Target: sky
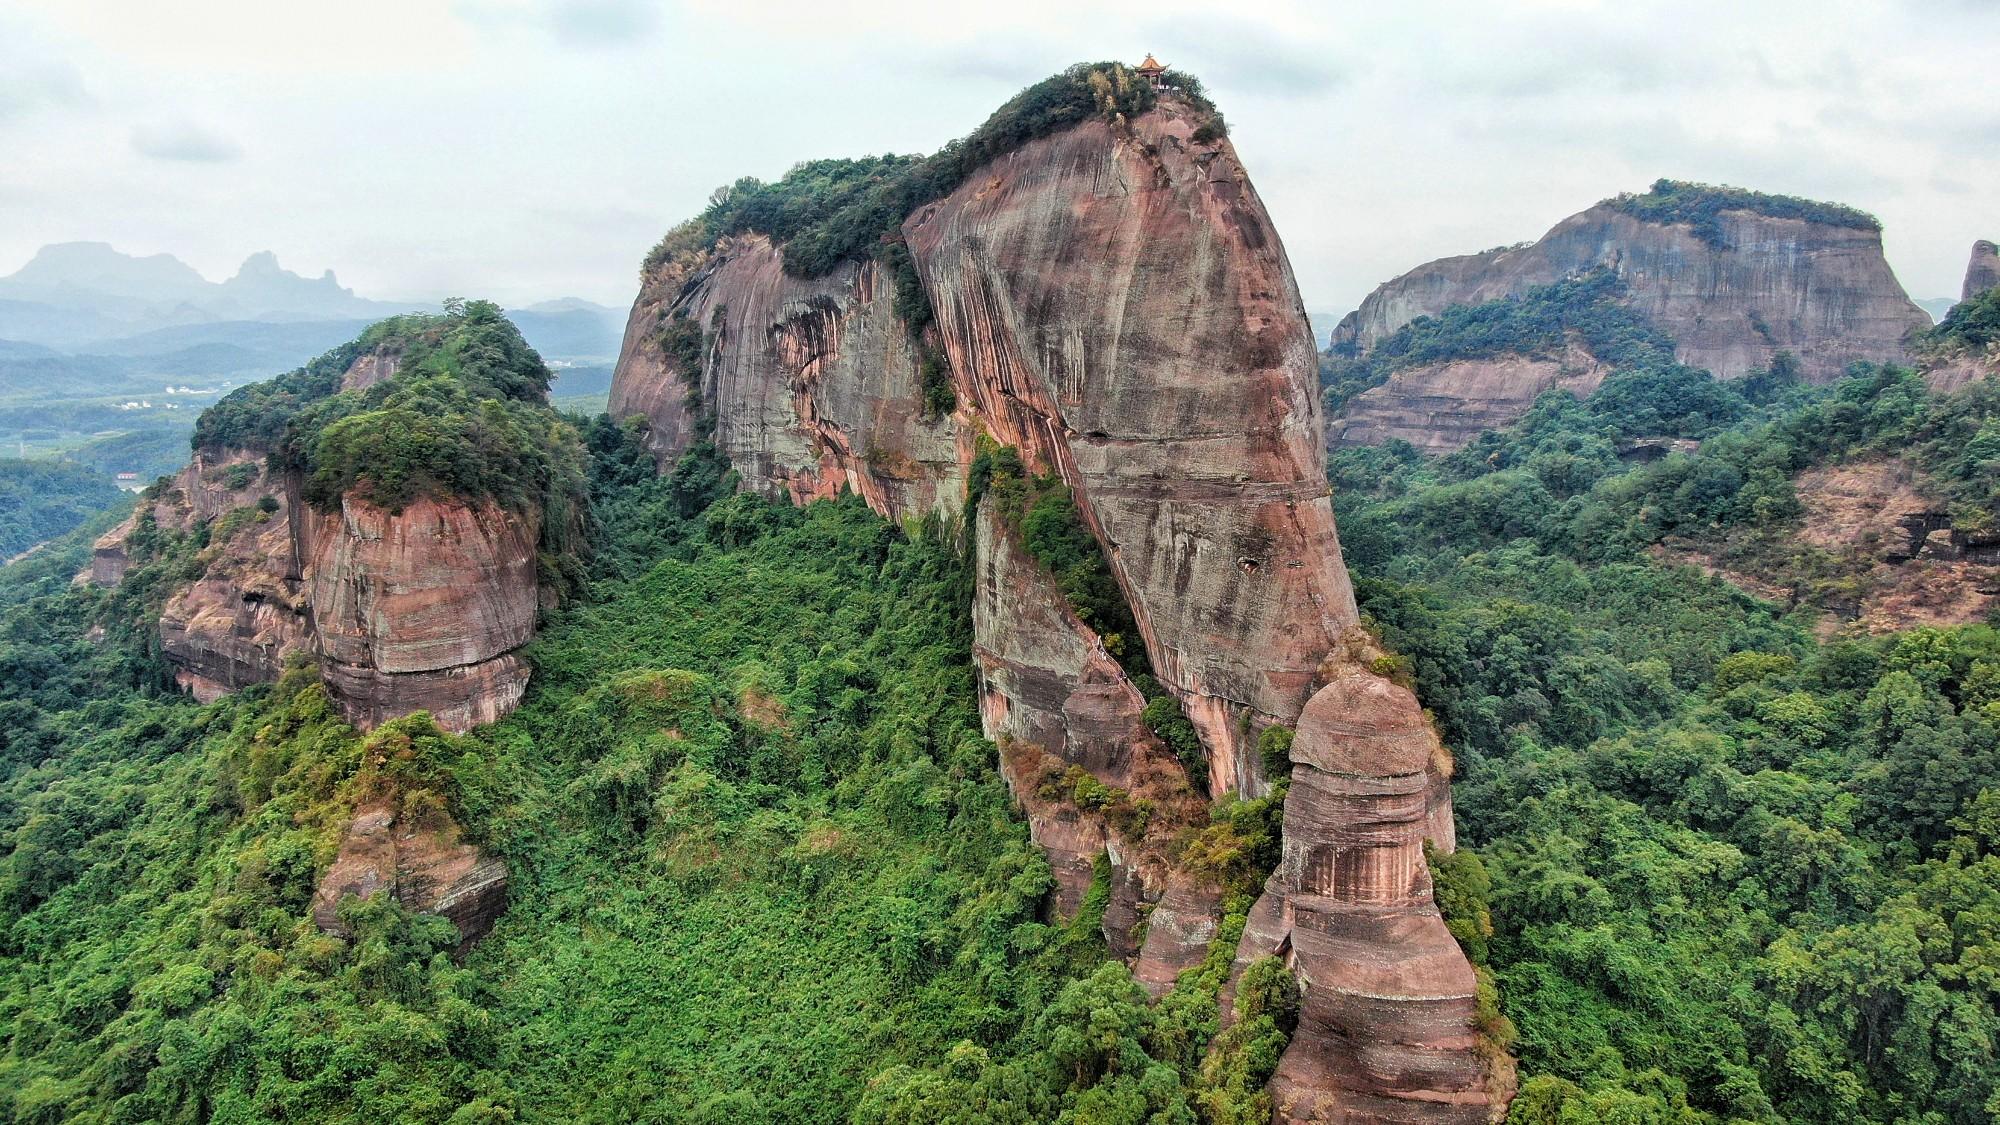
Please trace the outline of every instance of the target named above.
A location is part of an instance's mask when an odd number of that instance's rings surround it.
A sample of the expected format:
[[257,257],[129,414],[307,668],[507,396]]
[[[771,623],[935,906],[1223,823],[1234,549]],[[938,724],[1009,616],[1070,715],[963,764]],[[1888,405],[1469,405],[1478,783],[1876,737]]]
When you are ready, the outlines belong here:
[[2000,3],[1993,0],[1623,0],[1151,3],[726,0],[0,0],[0,275],[14,270],[45,242],[98,239],[133,253],[172,252],[218,281],[260,249],[307,276],[331,268],[363,297],[480,296],[515,305],[570,294],[620,306],[632,298],[643,253],[719,185],[746,174],[773,180],[802,158],[927,151],[971,129],[1016,90],[1074,61],[1157,56],[1204,79],[1284,240],[1309,310],[1340,313],[1379,283],[1429,259],[1533,238],[1593,201],[1669,176],[1842,201],[1881,216],[1889,259],[1913,297],[1956,296],[1972,240],[2000,236]]

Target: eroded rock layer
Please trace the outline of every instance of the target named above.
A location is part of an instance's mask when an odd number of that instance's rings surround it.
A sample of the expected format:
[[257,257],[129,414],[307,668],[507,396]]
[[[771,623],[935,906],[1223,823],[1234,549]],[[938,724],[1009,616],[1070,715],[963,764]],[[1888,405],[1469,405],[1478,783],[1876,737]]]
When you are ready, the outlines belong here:
[[537,613],[536,521],[505,511],[489,501],[479,504],[421,499],[395,514],[351,497],[343,500],[339,513],[318,516],[309,566],[312,605],[323,676],[331,695],[351,720],[365,729],[392,717],[427,709],[444,729],[461,731],[509,713],[526,688],[527,668],[512,652],[532,637]]
[[[198,577],[169,596],[159,623],[162,647],[182,687],[205,702],[254,683],[274,682],[294,653],[316,657],[329,694],[349,721],[364,729],[418,710],[429,710],[440,727],[458,733],[505,716],[523,695],[530,669],[515,651],[532,636],[538,612],[538,514],[509,512],[494,504],[420,499],[393,513],[350,497],[330,514],[301,503],[297,479],[271,470],[263,448],[201,449],[156,498],[95,544],[89,578],[100,585],[117,585],[129,566],[127,542],[143,517],[162,530],[185,533],[205,524],[209,535]],[[358,356],[342,376],[342,386],[364,387],[393,376],[401,356],[379,349]]]
[[[1175,870],[1169,855],[1174,834],[1204,819],[1205,804],[1175,756],[1142,722],[1145,700],[1097,635],[1076,616],[1047,570],[1033,560],[986,502],[977,514],[978,577],[972,613],[983,726],[1002,747],[1001,769],[1015,797],[1030,812],[1031,836],[1048,856],[1057,880],[1056,911],[1072,915],[1089,889],[1098,857],[1107,857],[1111,890],[1102,928],[1111,951],[1134,962],[1135,974],[1155,996],[1169,990],[1180,971],[1200,961],[1215,931],[1221,888]],[[1078,807],[1067,772],[1080,770],[1130,802],[1146,802],[1151,811],[1143,825],[1117,822],[1115,813]]]
[[1686,226],[1645,221],[1602,203],[1560,222],[1536,243],[1433,261],[1380,286],[1338,326],[1334,342],[1367,349],[1418,316],[1433,315],[1453,305],[1483,303],[1607,267],[1626,283],[1625,301],[1676,340],[1678,359],[1729,379],[1767,365],[1772,354],[1783,349],[1797,355],[1810,382],[1838,379],[1852,361],[1904,361],[1906,335],[1929,326],[1929,318],[1907,296],[1883,257],[1880,231],[1737,211],[1720,213],[1721,238],[1706,242]]
[[461,952],[489,931],[507,904],[508,872],[504,862],[461,840],[457,826],[444,814],[432,813],[433,824],[400,816],[393,801],[379,800],[361,805],[345,829],[339,851],[316,890],[312,907],[313,921],[325,932],[348,937],[348,927],[340,917],[340,903],[349,898],[364,900],[384,891],[412,911],[438,914],[450,920],[459,931]]
[[[936,319],[921,342],[896,320],[876,265],[849,266],[812,281],[784,275],[780,251],[758,237],[734,238],[657,264],[635,305],[612,394],[614,412],[645,414],[663,464],[680,454],[712,411],[715,440],[753,488],[803,499],[850,487],[889,516],[957,511],[978,434],[1017,448],[1030,467],[1068,483],[1134,614],[1150,664],[1202,735],[1215,792],[1266,790],[1254,745],[1262,728],[1296,721],[1310,698],[1369,707],[1356,760],[1293,789],[1287,800],[1287,872],[1275,878],[1258,912],[1307,985],[1308,1020],[1280,1071],[1288,1120],[1403,1121],[1447,1107],[1452,1120],[1484,1117],[1493,1104],[1472,1045],[1469,969],[1430,905],[1421,839],[1451,847],[1446,766],[1374,762],[1380,730],[1428,732],[1413,696],[1325,695],[1330,683],[1378,682],[1355,657],[1356,608],[1340,552],[1323,471],[1313,341],[1278,236],[1226,139],[1196,143],[1193,116],[1173,97],[1132,122],[1095,120],[1020,147],[905,219],[902,230]],[[1002,765],[1058,875],[1060,907],[1074,908],[1102,855],[1113,872],[1105,935],[1158,992],[1213,939],[1219,901],[1167,862],[1160,867],[1106,815],[1081,811],[1062,792],[1073,768],[1115,789],[1182,772],[1136,721],[1142,701],[1117,664],[989,515],[981,515],[975,637],[986,729],[1002,746]],[[924,414],[920,369],[926,347],[946,357],[958,404],[948,420]],[[1352,732],[1333,723],[1306,751],[1329,759]]]
[[1483,1122],[1507,1091],[1491,1089],[1474,1027],[1476,988],[1474,974],[1437,912],[1423,850],[1426,840],[1447,851],[1454,844],[1449,795],[1450,764],[1411,692],[1346,661],[1308,703],[1296,729],[1283,858],[1254,912],[1238,951],[1239,965],[1266,954],[1284,956],[1299,974],[1304,999],[1299,1030],[1272,1083],[1281,1121]]
[[1524,416],[1540,394],[1553,389],[1569,390],[1581,399],[1595,391],[1609,372],[1607,367],[1581,347],[1573,347],[1560,358],[1545,359],[1515,354],[1429,364],[1397,371],[1383,384],[1353,397],[1327,425],[1330,446],[1380,445],[1392,439],[1405,440],[1424,453],[1437,454],[1460,448],[1486,430],[1501,428]]

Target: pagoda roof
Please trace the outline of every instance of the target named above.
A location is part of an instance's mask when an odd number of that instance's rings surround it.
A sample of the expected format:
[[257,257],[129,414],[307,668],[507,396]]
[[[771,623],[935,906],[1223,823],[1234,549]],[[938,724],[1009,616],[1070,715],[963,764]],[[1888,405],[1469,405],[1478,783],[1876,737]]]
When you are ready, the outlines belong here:
[[1138,72],[1144,73],[1151,71],[1163,71],[1167,68],[1162,64],[1149,52],[1145,57],[1144,61],[1135,68]]

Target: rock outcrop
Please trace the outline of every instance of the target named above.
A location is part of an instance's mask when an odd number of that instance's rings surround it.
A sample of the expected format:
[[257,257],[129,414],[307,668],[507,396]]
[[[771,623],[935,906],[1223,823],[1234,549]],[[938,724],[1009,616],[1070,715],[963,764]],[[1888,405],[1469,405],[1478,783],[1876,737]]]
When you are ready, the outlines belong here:
[[[490,501],[418,499],[394,514],[350,496],[332,513],[302,503],[297,476],[272,470],[264,448],[201,449],[155,500],[95,544],[89,580],[116,586],[129,566],[127,543],[143,516],[161,530],[185,533],[206,525],[209,538],[198,577],[170,594],[158,622],[162,647],[180,685],[205,703],[250,684],[274,682],[294,653],[317,658],[328,693],[348,720],[363,729],[418,710],[429,710],[440,727],[458,733],[511,712],[525,691],[530,669],[515,652],[531,638],[537,618],[539,514],[508,512]],[[393,376],[400,357],[379,348],[359,355],[341,376],[341,387],[364,387]]]
[[461,953],[487,933],[507,906],[508,872],[503,861],[460,839],[458,827],[448,817],[433,812],[429,820],[400,816],[393,801],[375,800],[359,807],[343,833],[340,849],[316,890],[311,910],[315,924],[325,932],[344,937],[351,934],[339,915],[339,906],[346,898],[366,899],[384,891],[412,911],[442,915],[458,929]]
[[312,625],[297,552],[298,542],[287,487],[268,470],[263,449],[199,450],[164,498],[176,508],[171,525],[155,511],[158,524],[185,531],[203,522],[210,526],[208,562],[199,578],[170,596],[160,617],[162,651],[175,666],[177,683],[205,703],[249,684],[275,681],[291,653],[310,650]]
[[[1056,909],[1073,915],[1090,886],[1098,856],[1109,859],[1111,893],[1101,928],[1114,954],[1134,961],[1135,974],[1155,996],[1169,990],[1180,971],[1200,961],[1215,930],[1221,888],[1176,870],[1169,855],[1174,835],[1205,820],[1205,803],[1176,757],[1142,722],[1145,700],[1096,633],[1079,619],[1050,575],[1024,550],[1013,531],[1003,526],[988,500],[977,512],[977,577],[973,616],[982,719],[988,735],[1002,744],[1001,769],[1018,801],[1029,811],[1031,836],[1049,857],[1057,882]],[[1150,813],[1121,819],[1114,811],[1079,807],[1069,769],[1079,770],[1115,793],[1113,800],[1128,809],[1143,801]]]
[[1266,954],[1283,956],[1298,970],[1304,997],[1298,1034],[1273,1079],[1274,1098],[1282,1120],[1474,1122],[1486,1120],[1494,1099],[1473,1025],[1477,982],[1435,906],[1423,846],[1427,839],[1445,851],[1455,844],[1449,794],[1450,762],[1410,690],[1362,670],[1372,648],[1358,630],[1349,638],[1353,648],[1301,714],[1294,741],[1283,860],[1249,922],[1238,953],[1239,965]]
[[1540,358],[1517,354],[1434,363],[1395,371],[1385,383],[1354,396],[1328,424],[1328,440],[1333,447],[1382,444],[1393,439],[1405,440],[1424,453],[1436,454],[1458,449],[1486,430],[1501,428],[1524,416],[1540,394],[1556,389],[1568,390],[1583,399],[1596,390],[1610,369],[1582,347],[1572,346],[1561,358]]
[[427,710],[444,729],[462,731],[510,713],[526,688],[528,667],[514,652],[532,637],[538,610],[536,545],[540,530],[534,518],[507,512],[494,504],[420,499],[396,514],[349,496],[336,514],[318,515],[308,570],[317,643],[327,690],[351,721],[363,728],[418,710]]
[[1991,241],[1979,240],[1974,243],[1964,281],[1960,301],[1968,301],[1990,289],[2000,285],[2000,247]]
[[1664,224],[1642,219],[1607,201],[1564,220],[1535,243],[1430,262],[1378,287],[1336,330],[1334,343],[1365,350],[1417,317],[1436,314],[1453,305],[1478,304],[1607,267],[1625,284],[1625,301],[1676,341],[1678,360],[1730,379],[1765,366],[1776,351],[1790,351],[1799,358],[1808,381],[1824,383],[1840,377],[1852,361],[1905,361],[1907,334],[1929,326],[1929,317],[1909,299],[1884,259],[1879,230],[1729,209],[1717,215],[1721,237],[1707,241],[1686,224]]
[[[1920,369],[1930,390],[1940,394],[1949,394],[2000,372],[2000,343],[1992,342],[1981,344],[1965,338],[1940,326],[1921,348],[1923,354]],[[1993,242],[1981,240],[1974,243],[1962,289],[1961,304],[1975,299],[2000,285],[2000,250]]]
[[[751,235],[664,260],[643,281],[611,396],[614,412],[645,414],[663,464],[680,454],[710,411],[716,440],[753,489],[802,499],[849,487],[891,517],[957,512],[979,435],[1017,449],[1031,470],[1054,473],[1069,486],[1133,613],[1151,668],[1201,735],[1214,790],[1260,794],[1269,787],[1254,747],[1262,729],[1330,711],[1305,752],[1325,776],[1295,783],[1286,800],[1287,871],[1274,878],[1257,913],[1306,983],[1310,1016],[1280,1069],[1286,1121],[1484,1120],[1500,1102],[1478,1065],[1470,1021],[1471,972],[1432,906],[1420,841],[1451,847],[1447,770],[1425,744],[1423,765],[1377,759],[1380,746],[1429,734],[1417,701],[1359,663],[1356,612],[1323,474],[1313,341],[1281,243],[1228,142],[1197,137],[1197,117],[1173,96],[1132,121],[1092,119],[1001,156],[904,220],[902,234],[936,320],[919,339],[895,319],[880,266],[854,264],[808,282],[784,274],[780,250]],[[1157,992],[1213,938],[1218,901],[1167,862],[1159,871],[1110,816],[1080,811],[1055,782],[1075,769],[1113,788],[1188,781],[1136,719],[1142,701],[1115,661],[983,512],[974,629],[985,723],[1038,842],[1052,855],[1064,906],[1079,900],[1098,855],[1114,862],[1107,935]],[[946,359],[958,404],[948,419],[926,415],[921,379],[928,348]],[[698,327],[700,348],[665,346],[667,327],[683,342]]]

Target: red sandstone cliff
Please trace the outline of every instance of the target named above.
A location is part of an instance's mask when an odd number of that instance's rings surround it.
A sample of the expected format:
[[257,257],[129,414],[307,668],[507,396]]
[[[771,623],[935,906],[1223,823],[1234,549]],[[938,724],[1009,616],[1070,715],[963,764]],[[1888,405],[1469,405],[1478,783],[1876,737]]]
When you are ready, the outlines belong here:
[[[269,469],[262,449],[201,450],[151,505],[97,542],[89,577],[100,585],[117,585],[127,569],[126,542],[144,513],[161,529],[185,532],[205,523],[210,536],[198,578],[169,595],[159,623],[162,646],[182,686],[204,702],[253,683],[275,681],[291,654],[317,657],[328,692],[349,720],[364,729],[418,710],[429,710],[441,728],[459,732],[506,715],[525,691],[529,668],[515,653],[533,634],[538,608],[538,515],[509,513],[489,501],[420,500],[393,514],[349,497],[335,513],[315,512],[299,500],[297,482]],[[377,350],[360,355],[342,376],[341,387],[373,385],[395,373],[397,356]]]
[[400,816],[392,801],[377,800],[360,807],[344,831],[339,852],[317,887],[312,906],[313,921],[323,931],[345,937],[349,932],[338,911],[345,898],[366,899],[385,891],[409,909],[444,916],[459,930],[461,952],[487,933],[505,908],[509,874],[503,861],[461,841],[456,824],[440,814],[432,814],[433,823]]
[[[663,461],[688,445],[698,404],[714,411],[716,440],[753,489],[805,499],[850,487],[890,516],[958,510],[977,433],[1018,448],[1032,468],[1059,473],[1103,548],[1138,623],[1150,663],[1201,733],[1216,790],[1265,791],[1254,740],[1265,726],[1327,716],[1302,732],[1286,811],[1288,859],[1257,910],[1261,927],[1306,982],[1308,1015],[1279,1072],[1288,1121],[1483,1120],[1495,1104],[1472,1047],[1470,971],[1432,906],[1420,841],[1451,845],[1446,770],[1375,754],[1429,734],[1416,701],[1357,664],[1356,613],[1323,476],[1313,343],[1280,241],[1227,141],[1195,142],[1196,121],[1173,99],[1130,123],[1091,120],[999,158],[905,220],[902,230],[937,318],[929,341],[948,358],[959,406],[949,420],[925,417],[915,346],[893,314],[878,266],[849,266],[811,282],[786,276],[777,250],[754,236],[679,255],[651,270],[634,310],[611,397],[614,414],[646,414]],[[1122,914],[1107,913],[1106,934],[1156,992],[1212,937],[1217,903],[1200,887],[1159,868],[1105,816],[1081,814],[1049,780],[1074,766],[1111,786],[1172,785],[1179,770],[1136,725],[1137,691],[1021,555],[983,517],[974,625],[987,733],[1006,746],[1003,765],[1072,904],[1098,851],[1116,854],[1114,904],[1156,901],[1137,950]],[[704,332],[698,366],[667,354],[660,329],[684,315]]]
[[1703,241],[1689,226],[1661,224],[1636,217],[1607,202],[1564,220],[1533,244],[1433,261],[1380,286],[1336,329],[1335,342],[1366,349],[1410,321],[1457,304],[1478,304],[1601,268],[1612,269],[1626,285],[1625,301],[1676,340],[1678,359],[1728,379],[1765,366],[1775,351],[1788,350],[1800,358],[1809,381],[1831,382],[1854,361],[1904,360],[1906,335],[1928,326],[1929,318],[1907,296],[1883,257],[1880,231],[1733,210],[1720,213],[1720,242]]
[[316,514],[308,565],[317,646],[328,691],[352,722],[364,729],[418,710],[428,710],[443,729],[459,731],[503,717],[517,704],[527,684],[528,668],[513,651],[531,639],[538,611],[537,561],[538,520],[483,503],[421,499],[394,514],[350,496],[337,513]]
[[1595,391],[1611,370],[1583,347],[1573,344],[1561,356],[1544,358],[1516,353],[1427,364],[1395,371],[1385,383],[1356,395],[1328,423],[1328,439],[1332,446],[1379,445],[1393,439],[1405,440],[1423,452],[1434,454],[1457,450],[1485,431],[1504,427],[1525,415],[1537,397],[1550,390],[1568,390],[1582,399]]

